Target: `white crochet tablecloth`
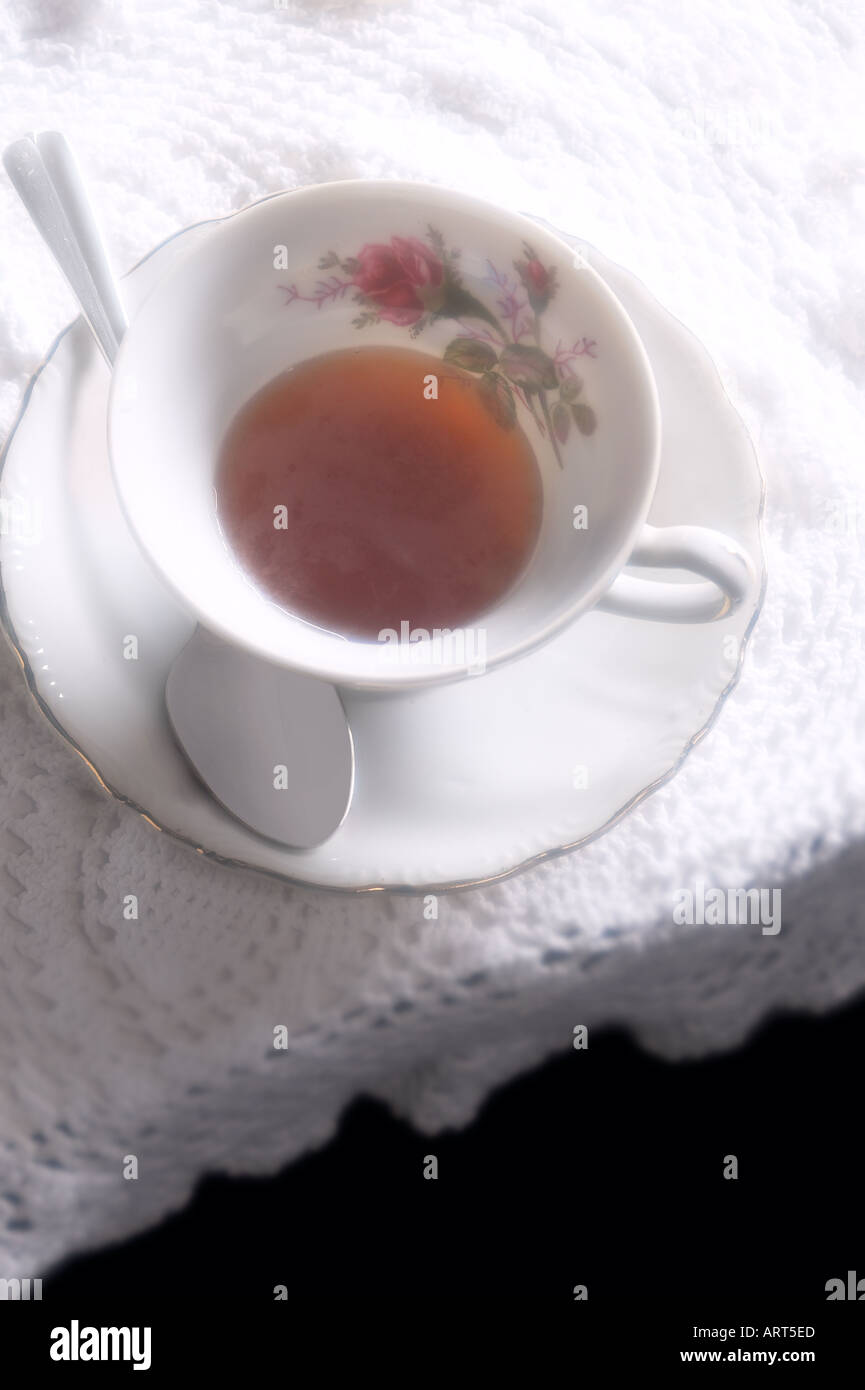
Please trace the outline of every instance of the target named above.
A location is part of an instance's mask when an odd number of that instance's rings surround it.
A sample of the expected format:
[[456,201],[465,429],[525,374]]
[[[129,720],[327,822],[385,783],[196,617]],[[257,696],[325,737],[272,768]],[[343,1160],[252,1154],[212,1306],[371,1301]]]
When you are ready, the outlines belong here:
[[[396,176],[442,182],[547,218],[630,268],[706,343],[755,439],[768,480],[768,594],[736,693],[678,776],[596,844],[496,886],[441,899],[435,922],[416,898],[306,892],[204,861],[110,799],[33,706],[11,650],[0,650],[0,1276],[37,1275],[64,1255],[139,1230],[182,1204],[205,1169],[266,1174],[332,1134],[345,1103],[361,1091],[384,1099],[425,1131],[467,1122],[491,1087],[569,1044],[574,1024],[625,1023],[644,1046],[673,1059],[731,1047],[777,1007],[828,1008],[865,985],[865,721],[863,717],[865,290],[865,20],[847,0],[591,0],[357,0],[353,3],[251,0],[16,0],[0,9],[1,143],[32,129],[63,128],[90,178],[117,267],[124,270],[174,230],[285,186],[343,177]],[[0,437],[10,428],[28,377],[75,308],[6,181],[0,183]],[[781,935],[674,925],[670,894],[700,877],[712,884],[784,888]],[[132,891],[143,905],[139,922],[122,923],[117,905]],[[123,1155],[139,1156],[139,1181],[122,1180]],[[273,1050],[275,1025],[288,1026],[289,1050]]]

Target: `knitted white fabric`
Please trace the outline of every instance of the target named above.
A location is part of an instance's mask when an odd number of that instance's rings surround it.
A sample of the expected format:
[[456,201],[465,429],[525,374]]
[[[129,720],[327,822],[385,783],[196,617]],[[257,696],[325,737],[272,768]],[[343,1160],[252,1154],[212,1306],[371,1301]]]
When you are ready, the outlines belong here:
[[[66,1254],[141,1229],[182,1204],[205,1169],[266,1174],[332,1133],[344,1104],[359,1091],[381,1097],[426,1131],[467,1122],[491,1087],[569,1043],[574,1024],[625,1023],[644,1046],[673,1059],[730,1047],[777,1007],[827,1008],[865,984],[865,779],[862,407],[865,370],[865,161],[862,154],[865,27],[843,0],[564,2],[560,0],[371,0],[348,3],[186,0],[14,0],[0,12],[2,143],[32,129],[63,128],[84,164],[120,270],[180,226],[229,211],[273,189],[325,179],[389,175],[442,182],[547,218],[628,266],[707,343],[757,443],[768,479],[768,594],[737,691],[678,776],[597,843],[496,886],[440,899],[438,921],[426,921],[418,898],[302,891],[202,860],[108,797],[34,707],[10,649],[0,651],[0,1276],[28,1277]],[[1,184],[0,435],[9,429],[29,374],[75,308],[7,183]],[[671,894],[700,878],[717,885],[783,887],[782,933],[674,925]],[[117,906],[128,892],[140,896],[140,921],[124,924]],[[139,1181],[122,1180],[123,1155],[139,1156]],[[274,1051],[273,1028],[287,1025],[289,1049]]]

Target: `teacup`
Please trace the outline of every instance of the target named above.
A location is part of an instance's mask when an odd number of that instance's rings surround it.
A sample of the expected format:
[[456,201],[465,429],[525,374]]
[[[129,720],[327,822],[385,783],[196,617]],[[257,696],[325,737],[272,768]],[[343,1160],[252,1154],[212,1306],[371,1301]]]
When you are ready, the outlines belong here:
[[[390,689],[449,680],[491,668],[531,651],[596,606],[633,617],[686,622],[712,621],[741,603],[755,582],[751,561],[735,540],[706,527],[653,528],[645,523],[658,477],[661,423],[653,372],[634,326],[604,281],[564,242],[526,218],[437,186],[395,181],[346,181],[308,187],[266,198],[215,225],[155,286],[128,329],[114,367],[109,408],[109,444],[114,480],[126,518],[145,554],[178,597],[208,631],[270,662],[347,687]],[[214,483],[221,442],[238,409],[266,383],[304,359],[340,348],[375,344],[411,348],[445,358],[481,376],[506,415],[511,411],[533,445],[543,484],[543,519],[534,555],[518,583],[468,632],[393,632],[376,642],[324,630],[277,605],[240,566],[220,530]],[[686,583],[623,574],[628,563],[694,571],[701,581]]]

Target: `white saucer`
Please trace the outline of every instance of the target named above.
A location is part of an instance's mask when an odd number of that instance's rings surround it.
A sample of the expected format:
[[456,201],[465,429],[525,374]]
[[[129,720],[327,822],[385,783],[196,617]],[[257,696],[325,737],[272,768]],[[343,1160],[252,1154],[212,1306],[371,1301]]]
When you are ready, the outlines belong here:
[[[345,822],[324,846],[296,852],[259,837],[225,812],[194,778],[172,735],[164,707],[165,676],[194,627],[142,558],[126,527],[113,492],[105,441],[108,371],[80,318],[62,333],[30,384],[2,460],[0,566],[4,623],[39,706],[112,794],[203,854],[309,884],[354,891],[390,888],[432,891],[490,881],[594,839],[676,772],[735,684],[766,582],[760,530],[764,486],[753,447],[704,349],[634,278],[583,243],[564,237],[580,251],[619,296],[642,337],[655,371],[662,409],[664,438],[659,485],[648,519],[654,524],[694,523],[720,528],[746,547],[763,579],[758,595],[729,619],[702,625],[665,624],[591,613],[541,650],[515,663],[455,685],[396,695],[344,694],[356,750],[356,795]],[[166,267],[212,225],[206,222],[186,230],[158,248],[125,278],[124,295],[131,313]],[[138,638],[138,660],[123,656],[127,636]]]

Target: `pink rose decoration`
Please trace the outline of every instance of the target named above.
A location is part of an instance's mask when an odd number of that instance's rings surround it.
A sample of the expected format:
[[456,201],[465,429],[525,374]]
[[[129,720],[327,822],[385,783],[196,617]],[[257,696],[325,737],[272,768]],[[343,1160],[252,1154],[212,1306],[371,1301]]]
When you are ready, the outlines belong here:
[[549,285],[549,276],[547,271],[537,259],[531,259],[524,265],[524,276],[530,285],[536,296],[540,298],[546,293]]
[[381,318],[401,326],[412,325],[423,315],[425,305],[417,290],[439,287],[443,278],[443,268],[440,260],[417,238],[392,237],[389,246],[381,244],[366,244],[357,255],[359,267],[354,276],[354,283],[374,304]]

